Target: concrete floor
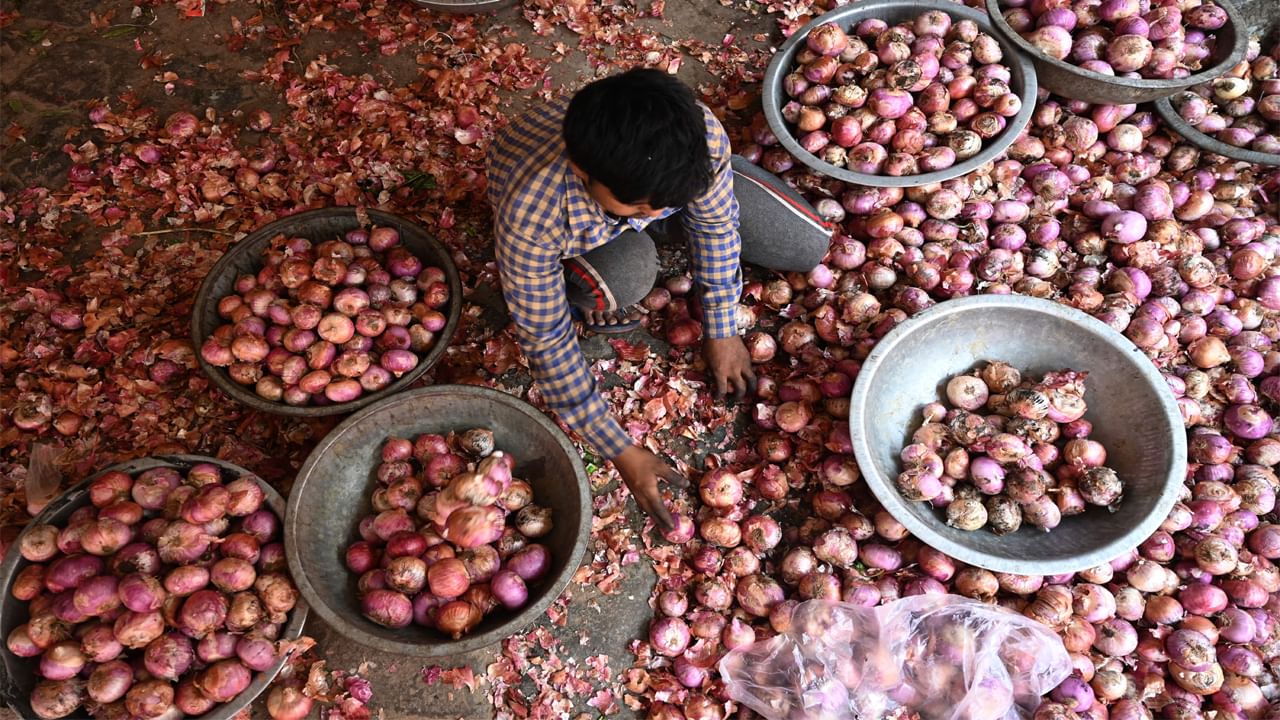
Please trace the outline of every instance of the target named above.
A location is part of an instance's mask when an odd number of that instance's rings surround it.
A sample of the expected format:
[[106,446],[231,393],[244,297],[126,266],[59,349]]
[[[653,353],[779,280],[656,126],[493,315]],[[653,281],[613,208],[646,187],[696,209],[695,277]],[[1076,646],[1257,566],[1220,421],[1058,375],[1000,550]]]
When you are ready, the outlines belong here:
[[[222,115],[263,107],[279,117],[287,110],[279,88],[243,80],[242,73],[262,67],[272,46],[254,42],[232,52],[225,38],[235,25],[261,13],[266,27],[301,36],[290,58],[300,67],[322,55],[349,74],[369,73],[390,87],[410,86],[423,71],[411,46],[389,56],[369,49],[358,30],[302,31],[288,23],[282,3],[210,2],[205,17],[185,18],[170,4],[120,0],[0,0],[0,83],[0,127],[21,127],[23,137],[0,136],[0,191],[11,196],[26,186],[65,187],[69,158],[60,149],[72,129],[85,125],[85,103],[133,91],[140,104],[154,106],[163,115],[183,108],[200,114],[208,106]],[[305,632],[317,639],[330,668],[356,668],[367,662],[374,689],[373,705],[388,719],[486,718],[496,714],[492,687],[482,682],[474,692],[423,681],[423,668],[436,663],[446,667],[468,666],[481,678],[500,648],[436,661],[381,655],[347,641],[313,618]],[[543,619],[560,645],[555,652],[563,662],[583,665],[590,656],[606,655],[613,683],[596,683],[596,689],[612,687],[620,700],[620,673],[634,662],[628,644],[643,633],[651,613],[647,602],[655,577],[644,558],[626,567],[619,589],[607,595],[591,584],[573,584],[562,626]],[[765,13],[765,6],[751,1],[667,0],[662,18],[637,21],[664,47],[674,50],[675,41],[700,40],[715,50],[731,34],[732,43],[754,53],[748,70],[758,73],[770,38],[777,42],[776,17]],[[613,57],[619,48],[584,41],[561,25],[539,36],[517,5],[477,21],[486,33],[510,32],[509,42],[527,43],[534,55],[550,59],[543,88],[574,88],[597,73],[601,58]],[[686,55],[677,75],[690,84],[714,92],[727,69]],[[97,251],[97,228],[88,227],[72,241],[67,257],[90,257]],[[539,100],[535,92],[503,93],[502,102],[510,114]],[[600,717],[584,696],[572,697],[574,710],[562,717]],[[140,62],[140,50],[172,56],[163,71]],[[489,307],[488,319],[502,318],[493,293],[477,292],[472,301]],[[585,345],[594,356],[611,352],[598,337]],[[621,709],[611,717],[634,716],[620,701]],[[528,682],[524,693],[532,700],[537,690]],[[425,24],[434,20],[425,10],[417,15]],[[591,551],[603,553],[603,543],[597,540]],[[633,512],[627,520],[635,528],[639,524]],[[528,381],[517,375],[511,381],[518,385]],[[256,714],[265,716],[259,701]]]

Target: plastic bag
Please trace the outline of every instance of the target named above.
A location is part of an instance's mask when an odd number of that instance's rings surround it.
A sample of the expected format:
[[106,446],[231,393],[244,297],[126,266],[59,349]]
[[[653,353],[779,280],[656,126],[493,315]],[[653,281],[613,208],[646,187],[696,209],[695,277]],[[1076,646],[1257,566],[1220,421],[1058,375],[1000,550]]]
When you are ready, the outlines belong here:
[[916,715],[923,720],[1014,720],[1032,715],[1042,696],[1070,675],[1071,663],[1060,638],[1045,626],[1005,609],[953,595],[917,595],[873,608],[820,600],[805,601],[796,607],[789,632],[726,654],[719,666],[731,698],[771,720],[874,720],[891,715]]
[[61,454],[61,450],[52,446],[37,443],[31,446],[29,464],[25,485],[28,511],[33,517],[39,514],[44,508],[57,494],[63,479],[55,464]]

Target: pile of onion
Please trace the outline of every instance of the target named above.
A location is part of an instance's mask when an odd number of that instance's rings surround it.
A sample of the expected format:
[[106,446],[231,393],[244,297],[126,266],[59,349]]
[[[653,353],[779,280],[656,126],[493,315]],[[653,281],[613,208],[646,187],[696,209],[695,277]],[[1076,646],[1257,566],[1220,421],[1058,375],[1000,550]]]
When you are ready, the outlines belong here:
[[1048,531],[1057,526],[1063,517],[1083,513],[1089,504],[1115,510],[1122,498],[1124,485],[1116,472],[1105,466],[1106,449],[1089,437],[1093,427],[1084,417],[1087,408],[1084,398],[1086,373],[1067,370],[1047,373],[1039,382],[1024,380],[1021,372],[1007,363],[993,360],[977,371],[952,377],[945,386],[945,403],[932,403],[924,408],[924,420],[900,455],[904,468],[895,483],[906,500],[925,501],[945,512],[948,525],[967,532],[987,527],[997,536],[1016,532],[1024,523]]
[[72,513],[65,527],[32,524],[17,541],[24,563],[9,592],[25,604],[29,618],[7,635],[8,651],[33,663],[40,679],[29,698],[38,717],[164,718],[202,715],[246,690],[256,673],[267,670],[283,655],[279,635],[299,597],[288,574],[283,547],[279,540],[280,520],[265,504],[265,492],[254,477],[230,478],[216,465],[200,462],[183,473],[171,467],[150,468],[134,476],[109,470],[89,483],[89,503]]
[[[687,275],[676,275],[666,279],[662,285],[651,290],[641,301],[648,313],[645,318],[651,330],[656,330],[655,321],[660,321],[661,334],[669,344],[682,350],[695,346],[702,338],[704,317],[698,294],[694,292],[693,279]],[[740,333],[749,329],[756,323],[756,312],[743,305],[736,307],[736,323]]]
[[[929,10],[909,21],[892,26],[877,18],[864,19],[847,32],[833,22],[813,28],[796,56],[793,71],[782,81],[787,100],[780,112],[804,150],[834,166],[865,174],[903,176],[944,170],[981,152],[985,142],[1003,133],[1008,121],[1022,109],[1020,97],[1010,89],[1011,71],[1004,63],[1002,45],[971,20],[955,20],[943,10]],[[774,172],[784,172],[793,162],[785,150],[775,147],[766,153],[762,165]],[[760,132],[756,142],[771,146],[777,139]]]
[[1160,79],[1181,78],[1198,71],[1214,51],[1217,32],[1230,20],[1225,10],[1211,1],[1145,0],[1073,0],[1061,2],[1047,2],[1032,0],[1001,0],[1005,19],[1013,30],[1046,55],[1103,75],[1134,78]]
[[[871,605],[907,595],[950,592],[1002,605],[1054,628],[1071,654],[1075,676],[1043,701],[1040,720],[1199,718],[1214,710],[1220,717],[1257,719],[1276,703],[1274,670],[1255,660],[1280,655],[1280,586],[1275,505],[1280,431],[1272,416],[1280,407],[1280,232],[1275,201],[1280,172],[1205,155],[1159,124],[1154,112],[1134,105],[1097,105],[1042,95],[1026,133],[995,163],[952,181],[911,189],[852,186],[793,163],[779,174],[837,228],[827,259],[812,271],[747,278],[741,301],[758,322],[744,337],[758,378],[758,393],[750,407],[754,424],[723,457],[733,463],[700,484],[697,502],[674,498],[680,559],[660,548],[664,571],[651,597],[656,617],[649,637],[635,648],[644,673],[629,677],[651,699],[648,716],[665,720],[726,718],[734,707],[714,668],[726,650],[788,629],[793,602],[818,597]],[[981,293],[1048,298],[1088,313],[1132,340],[1164,373],[1189,430],[1189,479],[1165,525],[1135,551],[1075,574],[1043,577],[995,573],[963,564],[918,542],[883,509],[861,481],[848,432],[849,393],[862,362],[896,325],[941,301]],[[1177,629],[1197,630],[1213,641],[1217,658],[1207,665],[1193,653],[1195,636],[1178,635],[1178,663],[1167,658],[1168,637]],[[739,152],[759,164],[768,152],[766,123],[757,115]],[[669,319],[686,318],[687,304],[679,294],[661,287],[645,301],[678,306]]]
[[533,541],[547,535],[553,527],[550,509],[534,504],[531,485],[513,476],[515,458],[495,448],[493,433],[480,427],[449,435],[423,434],[413,440],[391,437],[384,443],[371,505],[374,512],[359,522],[360,539],[346,549],[345,564],[356,576],[362,614],[374,623],[395,629],[415,624],[436,629],[456,639],[470,632],[486,615],[500,610],[515,611],[527,604],[531,588],[547,575],[551,558],[546,546]]
[[1246,58],[1222,77],[1172,97],[1171,102],[1181,118],[1202,132],[1228,144],[1264,153],[1280,155],[1280,45],[1275,46],[1266,54],[1262,54],[1256,41],[1251,44]]
[[379,391],[419,365],[421,355],[433,347],[445,325],[450,293],[443,269],[423,265],[421,260],[401,244],[398,231],[388,226],[349,230],[343,240],[328,240],[315,245],[305,237],[275,237],[265,255],[265,266],[255,275],[242,275],[235,281],[235,292],[218,300],[218,314],[227,321],[204,340],[200,356],[213,367],[225,368],[233,381],[253,388],[262,399],[298,406],[352,402],[365,393]]

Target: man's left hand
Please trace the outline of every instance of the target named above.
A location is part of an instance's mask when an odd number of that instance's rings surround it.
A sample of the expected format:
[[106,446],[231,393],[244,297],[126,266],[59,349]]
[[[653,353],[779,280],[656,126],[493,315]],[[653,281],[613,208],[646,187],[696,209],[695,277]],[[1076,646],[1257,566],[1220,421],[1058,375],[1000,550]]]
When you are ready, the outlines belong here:
[[737,402],[755,392],[756,377],[753,371],[750,355],[740,337],[734,336],[720,339],[707,339],[703,346],[703,354],[714,379],[716,395],[718,399],[730,395],[733,401]]

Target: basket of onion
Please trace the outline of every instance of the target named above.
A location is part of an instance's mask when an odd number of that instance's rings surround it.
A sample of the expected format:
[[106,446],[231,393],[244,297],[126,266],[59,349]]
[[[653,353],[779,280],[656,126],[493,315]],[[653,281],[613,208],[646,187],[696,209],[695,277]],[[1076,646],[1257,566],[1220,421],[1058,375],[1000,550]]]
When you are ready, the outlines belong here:
[[998,572],[1041,575],[1077,572],[1130,552],[1157,530],[1177,501],[1186,473],[1186,435],[1174,396],[1153,363],[1123,335],[1082,312],[1051,301],[1021,296],[983,295],[947,301],[906,320],[883,338],[864,362],[854,386],[849,421],[856,457],[864,478],[884,508],[922,542],[968,564]]
[[764,76],[763,107],[768,126],[755,129],[754,141],[765,148],[759,164],[778,175],[790,169],[795,158],[817,172],[857,185],[876,187],[918,187],[962,176],[995,159],[1016,139],[1029,122],[1036,103],[1036,71],[1010,41],[996,35],[985,13],[947,0],[864,0],[829,11],[794,33],[776,52]]
[[23,717],[116,719],[201,717],[206,720],[230,720],[266,689],[286,661],[290,642],[299,638],[308,611],[289,575],[279,530],[285,501],[265,482],[238,466],[212,458],[178,455],[138,459],[110,467],[54,500],[22,533],[0,566],[4,592],[0,629],[5,635],[3,700]]
[[474,386],[441,386],[407,391],[360,411],[335,428],[313,451],[298,474],[290,497],[285,533],[290,566],[307,603],[331,626],[352,641],[392,654],[433,657],[471,651],[498,642],[534,623],[567,585],[584,554],[591,524],[590,491],[582,461],[565,434],[539,410],[505,393]]
[[1244,57],[1249,36],[1241,15],[1230,0],[1157,0],[1149,3],[1142,0],[1074,0],[1060,3],[1030,2],[1023,0],[986,0],[986,8],[999,35],[1014,44],[1033,62],[1041,84],[1055,94],[1095,104],[1127,104],[1154,101],[1220,77]]
[[447,248],[416,224],[382,211],[333,208],[302,212],[265,225],[238,242],[212,268],[195,299],[191,334],[201,368],[225,394],[256,409],[285,415],[316,416],[348,413],[410,386],[443,356],[460,318],[462,289],[459,274]]

